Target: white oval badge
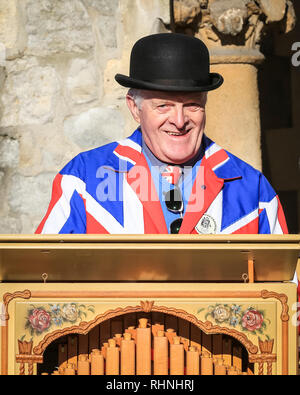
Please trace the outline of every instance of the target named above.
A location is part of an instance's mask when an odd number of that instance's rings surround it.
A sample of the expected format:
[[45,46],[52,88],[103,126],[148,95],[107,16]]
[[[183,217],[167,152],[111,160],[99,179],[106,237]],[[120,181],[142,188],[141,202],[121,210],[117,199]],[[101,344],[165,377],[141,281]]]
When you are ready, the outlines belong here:
[[201,234],[216,234],[217,226],[216,222],[213,217],[209,216],[208,214],[204,214],[198,223],[195,228],[198,233]]

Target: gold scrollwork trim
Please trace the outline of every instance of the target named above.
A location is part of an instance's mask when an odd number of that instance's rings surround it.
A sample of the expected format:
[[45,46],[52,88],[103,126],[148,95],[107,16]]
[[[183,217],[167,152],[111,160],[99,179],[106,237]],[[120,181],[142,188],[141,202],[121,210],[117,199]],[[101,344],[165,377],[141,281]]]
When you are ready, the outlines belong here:
[[288,311],[289,313],[288,302],[288,297],[284,294],[279,294],[275,292],[271,292],[266,290],[262,290],[261,293],[261,297],[264,299],[270,298],[274,298],[280,301],[282,306],[281,320],[284,322],[290,321],[289,320],[289,316]]
[[249,362],[252,363],[268,363],[266,362],[275,363],[277,360],[277,355],[275,354],[261,354],[257,355],[249,355]]
[[153,308],[155,302],[153,301],[140,301],[141,307],[143,311],[147,313],[150,312]]
[[4,293],[3,298],[4,314],[0,314],[1,328],[1,375],[8,375],[8,323],[9,319],[8,308],[9,303],[14,299],[18,298],[27,299],[31,299],[31,293],[29,290],[19,291],[12,293]]
[[19,298],[26,299],[30,299],[31,297],[31,293],[29,290],[25,290],[23,291],[19,291],[12,293],[5,293],[3,296],[3,304],[5,309],[5,313],[1,315],[0,314],[0,319],[3,320],[7,321],[9,320],[8,307],[9,303],[14,299]]
[[43,356],[37,355],[22,355],[18,354],[20,355],[16,355],[16,362],[19,363],[43,363]]
[[261,292],[261,296],[263,299],[272,298],[279,300],[282,306],[281,318],[282,324],[282,374],[287,376],[289,369],[289,351],[288,347],[289,343],[289,327],[288,325],[289,321],[289,317],[288,299],[287,295],[283,294],[279,294],[271,291],[263,290]]

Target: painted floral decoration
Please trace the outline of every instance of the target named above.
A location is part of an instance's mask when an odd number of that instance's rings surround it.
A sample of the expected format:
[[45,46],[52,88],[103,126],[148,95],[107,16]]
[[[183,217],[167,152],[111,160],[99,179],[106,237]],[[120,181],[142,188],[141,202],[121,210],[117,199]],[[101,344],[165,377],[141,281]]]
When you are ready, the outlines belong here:
[[[208,307],[207,311],[205,315],[205,319],[210,319],[214,321],[218,324],[223,324],[223,323],[235,328],[240,327],[240,330],[250,332],[254,334],[264,334],[264,332],[267,327],[267,323],[271,323],[265,316],[265,312],[254,308],[250,306],[245,309],[244,310],[242,305],[232,304],[234,305],[224,304],[216,304]],[[199,309],[198,312],[199,313],[206,309]]]
[[43,332],[49,328],[51,323],[51,315],[43,309],[34,309],[28,318],[29,324],[30,322],[31,327],[34,330],[39,333]]
[[25,328],[30,330],[31,335],[38,335],[49,330],[54,326],[60,327],[65,323],[69,323],[74,324],[78,321],[82,321],[82,319],[87,317],[87,313],[90,312],[95,313],[94,306],[91,305],[87,306],[82,304],[72,303],[66,303],[64,304],[50,304],[46,306],[38,306],[40,307],[33,306],[28,310],[28,314],[26,320]]
[[264,321],[263,315],[259,312],[255,310],[250,309],[245,312],[242,318],[242,327],[252,332],[256,330],[260,330],[262,328]]

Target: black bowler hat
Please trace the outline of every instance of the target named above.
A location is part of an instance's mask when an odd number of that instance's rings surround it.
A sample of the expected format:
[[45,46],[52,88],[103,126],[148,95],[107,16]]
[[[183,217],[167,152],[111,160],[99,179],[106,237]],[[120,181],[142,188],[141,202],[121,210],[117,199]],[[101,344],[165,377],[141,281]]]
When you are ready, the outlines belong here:
[[214,90],[223,84],[223,77],[217,73],[210,73],[209,66],[209,53],[207,48],[203,42],[196,38],[181,34],[173,33],[163,33],[161,34],[155,34],[142,38],[136,42],[132,49],[130,63],[130,77],[118,73],[115,77],[116,81],[123,86],[130,88],[134,88],[148,90],[171,91],[193,92]]

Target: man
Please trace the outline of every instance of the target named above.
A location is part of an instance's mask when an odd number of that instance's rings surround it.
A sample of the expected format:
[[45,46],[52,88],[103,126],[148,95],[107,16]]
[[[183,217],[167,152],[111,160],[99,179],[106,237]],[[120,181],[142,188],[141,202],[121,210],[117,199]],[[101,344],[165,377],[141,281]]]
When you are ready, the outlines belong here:
[[119,234],[192,233],[196,234],[269,233],[287,233],[285,218],[277,195],[261,173],[211,141],[204,133],[207,92],[221,86],[223,79],[221,75],[209,72],[209,55],[206,46],[198,39],[178,34],[165,33],[144,37],[135,44],[132,51],[129,77],[117,74],[115,78],[123,86],[130,88],[126,100],[132,115],[140,126],[129,138],[78,155],[56,176],[53,186],[52,199],[47,213],[36,233],[110,233]]

